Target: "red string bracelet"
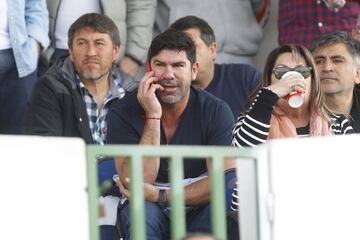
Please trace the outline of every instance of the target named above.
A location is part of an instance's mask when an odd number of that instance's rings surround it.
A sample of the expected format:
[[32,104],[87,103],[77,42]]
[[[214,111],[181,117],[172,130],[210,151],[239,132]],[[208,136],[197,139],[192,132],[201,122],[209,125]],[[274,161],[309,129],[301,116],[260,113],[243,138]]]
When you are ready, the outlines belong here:
[[154,117],[146,116],[142,116],[143,119],[148,120],[157,120],[161,121],[163,119],[160,117]]

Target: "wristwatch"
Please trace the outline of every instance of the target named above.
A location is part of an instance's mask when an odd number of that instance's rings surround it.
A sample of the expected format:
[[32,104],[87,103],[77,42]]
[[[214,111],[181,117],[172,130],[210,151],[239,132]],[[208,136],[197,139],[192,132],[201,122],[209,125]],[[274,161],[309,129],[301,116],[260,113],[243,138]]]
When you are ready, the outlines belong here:
[[166,190],[162,189],[160,189],[159,192],[157,203],[162,209],[165,209],[167,206],[167,199]]

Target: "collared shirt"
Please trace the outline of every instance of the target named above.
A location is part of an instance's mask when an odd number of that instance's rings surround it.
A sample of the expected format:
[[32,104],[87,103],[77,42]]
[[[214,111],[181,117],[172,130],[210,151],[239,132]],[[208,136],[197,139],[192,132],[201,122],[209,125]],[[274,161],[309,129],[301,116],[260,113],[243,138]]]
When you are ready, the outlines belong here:
[[45,50],[48,46],[50,41],[48,35],[49,18],[45,0],[13,0],[7,1],[8,7],[8,21],[10,41],[16,63],[17,69],[20,77],[26,76],[35,71],[37,67],[38,59],[37,43],[38,41]]
[[106,119],[109,108],[109,102],[116,98],[122,98],[125,94],[125,90],[121,86],[120,81],[115,76],[111,76],[110,81],[110,87],[108,92],[105,98],[102,106],[98,106],[96,100],[83,83],[80,79],[78,75],[76,75],[78,85],[83,95],[84,100],[86,105],[86,110],[88,115],[89,123],[94,143],[97,144],[104,144],[106,139],[107,131],[107,123]]
[[313,41],[319,37],[322,33],[334,31],[334,30],[351,32],[356,26],[357,18],[360,13],[360,4],[359,0],[347,0],[345,6],[337,12],[332,11],[328,9],[322,0],[280,0],[279,5],[278,27],[279,33],[279,44],[282,45],[287,43],[302,44],[309,48],[310,48]]

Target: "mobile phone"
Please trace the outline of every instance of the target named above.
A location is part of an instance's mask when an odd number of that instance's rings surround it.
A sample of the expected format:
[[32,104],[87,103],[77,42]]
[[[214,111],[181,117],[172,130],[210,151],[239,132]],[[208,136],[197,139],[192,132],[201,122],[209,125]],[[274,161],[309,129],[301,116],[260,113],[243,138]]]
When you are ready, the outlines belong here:
[[152,70],[150,63],[147,63],[146,66],[146,72],[151,72]]

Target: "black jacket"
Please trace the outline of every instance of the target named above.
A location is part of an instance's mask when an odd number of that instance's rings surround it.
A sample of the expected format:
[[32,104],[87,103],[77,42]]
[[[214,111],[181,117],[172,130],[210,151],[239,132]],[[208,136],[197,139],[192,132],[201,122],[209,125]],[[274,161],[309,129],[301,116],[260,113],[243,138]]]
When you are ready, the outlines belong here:
[[354,129],[354,130],[356,133],[360,133],[360,85],[358,84],[356,84],[354,88],[353,97],[353,102],[350,114],[351,118],[351,124]]
[[[69,58],[65,58],[58,61],[38,80],[34,87],[27,110],[24,122],[24,134],[50,136],[57,136],[80,137],[84,139],[86,143],[93,143],[93,141],[89,125],[88,117],[84,100],[80,90],[75,81],[75,74],[72,62]],[[128,92],[136,88],[136,83],[128,76],[117,71],[114,67],[110,73],[121,81],[124,89]]]

